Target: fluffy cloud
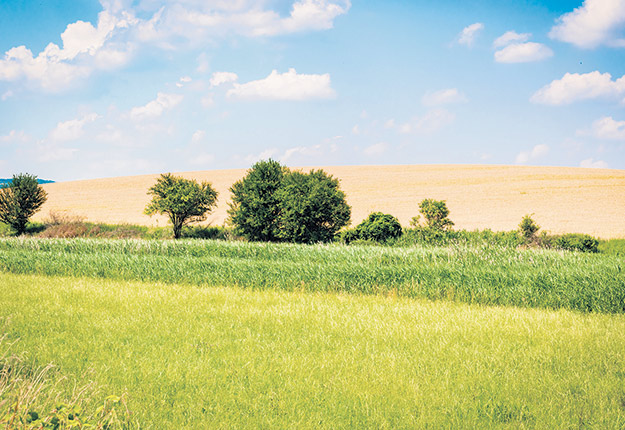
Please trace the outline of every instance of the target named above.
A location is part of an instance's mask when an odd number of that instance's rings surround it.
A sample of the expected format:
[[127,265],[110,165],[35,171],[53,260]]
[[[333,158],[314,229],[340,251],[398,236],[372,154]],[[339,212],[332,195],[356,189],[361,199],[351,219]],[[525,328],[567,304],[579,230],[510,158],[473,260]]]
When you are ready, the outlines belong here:
[[[282,16],[275,11],[267,8],[264,0],[208,1],[187,0],[183,2],[171,0],[157,3],[151,0],[128,1],[124,0],[101,0],[104,9],[98,16],[97,27],[88,22],[79,21],[69,24],[61,35],[62,48],[52,42],[36,56],[24,46],[15,47],[5,52],[4,58],[0,58],[0,80],[9,81],[23,80],[35,87],[48,92],[57,92],[65,90],[92,74],[94,70],[109,70],[124,66],[142,44],[151,43],[165,49],[179,49],[182,43],[197,45],[232,33],[250,36],[267,36],[332,28],[335,18],[348,12],[351,5],[349,0],[301,0],[294,2],[288,16]],[[205,72],[208,68],[204,60],[199,68]],[[148,14],[146,19],[136,17]]]
[[518,63],[539,61],[553,56],[553,51],[548,47],[542,44],[533,42],[527,42],[525,43],[513,43],[497,51],[494,55],[495,61],[502,63]]
[[74,119],[63,122],[59,122],[55,128],[50,133],[50,138],[55,141],[66,141],[78,139],[84,135],[84,131],[83,128],[86,123],[95,121],[98,117],[98,115],[94,113],[86,115],[79,119]]
[[156,99],[147,103],[146,105],[133,108],[130,113],[131,119],[140,120],[158,117],[165,111],[170,109],[176,106],[183,100],[183,96],[178,94],[168,94],[159,92]]
[[600,160],[594,160],[593,158],[589,158],[581,161],[579,166],[583,168],[608,168],[608,164],[604,161]]
[[426,93],[422,98],[422,103],[427,106],[437,106],[441,105],[466,102],[467,98],[455,88],[450,88]]
[[541,158],[546,155],[549,151],[549,147],[544,144],[540,144],[533,147],[531,151],[524,151],[517,154],[515,161],[518,164],[524,164],[537,159]]
[[549,84],[539,90],[531,97],[531,101],[535,103],[554,105],[560,105],[569,104],[575,101],[599,98],[603,98],[612,99],[620,97],[625,93],[625,75],[619,79],[613,80],[611,74],[596,71],[585,74],[566,73],[562,79],[553,81]]
[[625,46],[625,40],[619,36],[625,26],[625,0],[585,0],[583,4],[571,12],[565,14],[558,18],[557,23],[551,30],[549,34],[551,38],[570,43],[582,48],[593,48],[603,44],[613,46]]
[[[64,47],[51,43],[35,57],[31,51],[24,46],[15,47],[5,52],[4,59],[0,59],[0,80],[13,81],[24,79],[49,92],[61,91],[71,86],[75,80],[86,77],[98,66],[105,68],[124,63],[126,59],[126,52],[122,50],[109,49],[101,51],[105,44],[116,28],[125,28],[130,24],[127,20],[114,17],[105,10],[98,15],[98,28],[89,23],[80,21],[68,25],[66,29],[61,35]],[[91,58],[90,63],[82,57]]]
[[610,117],[605,117],[597,120],[593,122],[592,129],[592,135],[600,139],[615,140],[625,140],[625,121],[617,121]]
[[484,29],[484,25],[481,23],[474,23],[464,28],[458,36],[458,43],[466,46],[471,47],[472,46],[477,35],[480,31]]
[[32,139],[27,134],[22,131],[11,130],[7,135],[0,135],[0,143],[25,143],[30,141]]
[[220,85],[237,81],[238,77],[236,73],[228,72],[214,72],[209,82],[212,87],[216,87]]
[[508,45],[512,43],[520,43],[528,41],[531,36],[531,33],[524,33],[520,34],[513,31],[508,31],[496,39],[493,43],[493,47],[498,48]]
[[236,98],[247,99],[293,100],[297,101],[313,99],[327,99],[335,97],[335,93],[330,84],[330,74],[317,75],[297,74],[296,70],[292,68],[287,73],[280,74],[275,70],[272,71],[269,76],[263,79],[249,82],[242,84],[234,83],[234,87],[227,92],[227,96]]

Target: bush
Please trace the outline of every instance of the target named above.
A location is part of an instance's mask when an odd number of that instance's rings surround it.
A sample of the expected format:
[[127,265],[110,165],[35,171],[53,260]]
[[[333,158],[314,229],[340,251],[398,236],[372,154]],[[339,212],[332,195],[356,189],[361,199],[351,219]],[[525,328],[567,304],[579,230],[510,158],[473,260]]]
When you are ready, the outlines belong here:
[[[424,199],[419,205],[421,214],[424,216],[426,223],[426,227],[433,230],[449,230],[455,224],[448,218],[449,210],[446,205],[446,201],[439,201],[432,199]],[[418,217],[413,218],[413,225],[417,225],[418,221]]]
[[346,202],[344,192],[339,189],[339,181],[321,170],[313,171],[307,174],[300,172],[291,172],[284,176],[283,183],[277,194],[279,202],[279,226],[278,237],[286,241],[302,243],[330,242],[338,231],[349,223],[351,214],[351,208]]
[[252,241],[286,241],[302,243],[326,242],[332,240],[338,230],[349,223],[351,208],[347,205],[344,194],[339,187],[339,181],[321,170],[313,171],[309,173],[292,172],[275,160],[259,161],[248,171],[246,176],[231,187],[232,197],[229,212],[229,223],[234,226],[234,233]]
[[288,169],[276,161],[270,159],[266,161],[259,161],[248,170],[246,176],[231,186],[232,199],[228,212],[229,218],[228,222],[234,225],[234,233],[252,241],[279,241],[279,218],[280,204],[277,192],[281,186],[284,176],[288,173]]
[[535,239],[535,233],[541,228],[536,223],[531,217],[530,215],[525,215],[519,225],[519,230],[525,240],[529,242]]
[[26,232],[26,226],[30,217],[41,208],[47,199],[47,193],[39,184],[36,176],[27,174],[13,175],[11,182],[3,185],[0,189],[0,221],[8,225],[19,235]]
[[355,233],[359,240],[368,240],[378,242],[386,242],[391,239],[399,238],[404,233],[398,219],[393,216],[388,214],[384,214],[380,212],[376,212],[371,214],[355,228]]
[[555,236],[554,241],[554,246],[560,249],[572,251],[591,252],[598,252],[598,247],[599,241],[591,236],[584,234],[563,234],[565,235]]
[[181,238],[182,227],[192,222],[197,222],[205,220],[207,215],[216,204],[217,193],[207,181],[200,184],[196,181],[174,176],[169,174],[162,174],[155,185],[147,191],[153,196],[152,200],[146,208],[145,213],[150,216],[156,213],[167,214],[173,226],[173,232],[176,239]]

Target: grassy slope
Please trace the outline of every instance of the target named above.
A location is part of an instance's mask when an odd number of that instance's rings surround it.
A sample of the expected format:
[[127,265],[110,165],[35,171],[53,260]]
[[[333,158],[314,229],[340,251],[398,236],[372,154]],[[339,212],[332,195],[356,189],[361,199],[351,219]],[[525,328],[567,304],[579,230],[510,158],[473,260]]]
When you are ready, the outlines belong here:
[[517,250],[495,246],[475,247],[419,247],[399,248],[328,245],[311,246],[301,245],[210,241],[74,240],[0,239],[0,271],[49,275],[81,276],[128,280],[156,281],[196,285],[237,286],[259,289],[353,292],[370,294],[389,293],[402,296],[452,300],[473,303],[510,305],[530,307],[563,308],[594,312],[625,313],[625,273],[622,257],[539,250]]
[[622,428],[625,424],[625,317],[619,316],[475,306],[374,296],[292,293],[69,278],[46,277],[0,273],[0,318],[9,320],[8,334],[41,363],[55,362],[66,375],[89,375],[104,393],[128,393],[129,405],[144,428],[444,428],[571,428],[575,427]]
[[[625,238],[625,224],[621,221],[625,208],[625,171],[619,170],[554,167],[453,165],[411,165],[405,166],[331,166],[323,168],[338,178],[352,208],[352,221],[354,226],[371,212],[380,211],[393,214],[407,227],[412,217],[418,214],[418,203],[425,198],[446,200],[457,229],[474,229],[515,230],[524,215],[534,213],[534,217],[542,228],[557,233],[584,233],[603,238]],[[34,219],[42,220],[47,218],[50,210],[64,211],[83,216],[93,222],[168,225],[165,217],[150,218],[142,213],[150,198],[145,192],[153,185],[158,175],[138,176],[66,182],[44,185],[50,198]],[[229,198],[228,188],[245,174],[245,169],[231,170],[184,172],[185,177],[210,181],[219,192],[218,208],[208,217],[214,225],[221,225],[226,217]]]

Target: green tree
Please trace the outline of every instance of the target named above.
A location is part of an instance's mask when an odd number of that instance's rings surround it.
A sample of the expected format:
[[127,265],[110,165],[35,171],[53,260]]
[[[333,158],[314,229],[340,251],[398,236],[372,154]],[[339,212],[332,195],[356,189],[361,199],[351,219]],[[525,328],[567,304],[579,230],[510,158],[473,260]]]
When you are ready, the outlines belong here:
[[425,199],[419,204],[420,210],[425,219],[427,227],[436,230],[449,230],[455,224],[448,218],[449,210],[446,205],[446,201],[439,201],[432,199]]
[[535,237],[536,232],[541,228],[531,217],[531,215],[525,215],[519,225],[519,230],[526,241],[532,241]]
[[0,220],[8,225],[15,230],[18,235],[24,233],[26,229],[26,225],[30,217],[41,208],[47,199],[47,193],[39,184],[36,176],[27,174],[19,174],[13,176],[11,182],[3,185],[0,189]]
[[401,225],[395,217],[389,214],[384,214],[379,212],[372,213],[356,227],[355,232],[358,239],[363,240],[372,240],[378,242],[385,242],[390,239],[400,237],[403,232]]
[[345,193],[339,189],[339,181],[322,170],[314,170],[307,174],[296,171],[288,173],[284,176],[282,184],[277,193],[279,204],[279,215],[278,220],[279,228],[277,236],[282,240],[303,243],[330,242],[339,230],[350,223],[351,209],[346,200]]
[[180,238],[183,226],[193,222],[204,221],[216,203],[218,193],[211,186],[207,181],[200,184],[196,181],[174,176],[168,173],[160,176],[155,185],[148,190],[148,194],[154,196],[144,212],[150,216],[156,213],[168,215],[173,227],[173,232],[176,239]]
[[235,228],[235,233],[253,241],[280,241],[279,228],[280,203],[278,193],[284,177],[289,171],[277,161],[269,159],[265,161],[259,161],[248,170],[246,176],[231,186],[232,200],[228,211],[229,221]]

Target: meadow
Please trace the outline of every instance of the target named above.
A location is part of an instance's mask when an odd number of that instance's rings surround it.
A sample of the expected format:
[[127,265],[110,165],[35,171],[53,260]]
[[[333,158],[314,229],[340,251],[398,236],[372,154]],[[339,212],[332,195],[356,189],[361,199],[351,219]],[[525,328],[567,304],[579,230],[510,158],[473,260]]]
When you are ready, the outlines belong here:
[[169,241],[141,240],[50,239],[0,238],[0,271],[22,274],[99,278],[130,281],[134,280],[203,286],[235,286],[253,289],[268,289],[292,291],[388,294],[414,298],[441,299],[469,303],[558,309],[562,308],[586,312],[625,313],[625,266],[621,257],[615,256],[536,249],[526,250],[487,244],[478,247],[458,245],[444,247],[426,246],[401,247],[325,245],[306,245],[190,240]]
[[[0,318],[13,348],[25,351],[24,361],[36,366],[54,363],[56,371],[52,385],[69,396],[88,380],[100,392],[123,396],[131,415],[129,428],[159,429],[240,428],[602,428],[623,428],[625,421],[625,317],[619,315],[475,305],[377,295],[248,289],[100,279],[0,273]],[[99,403],[102,395],[83,401]]]

